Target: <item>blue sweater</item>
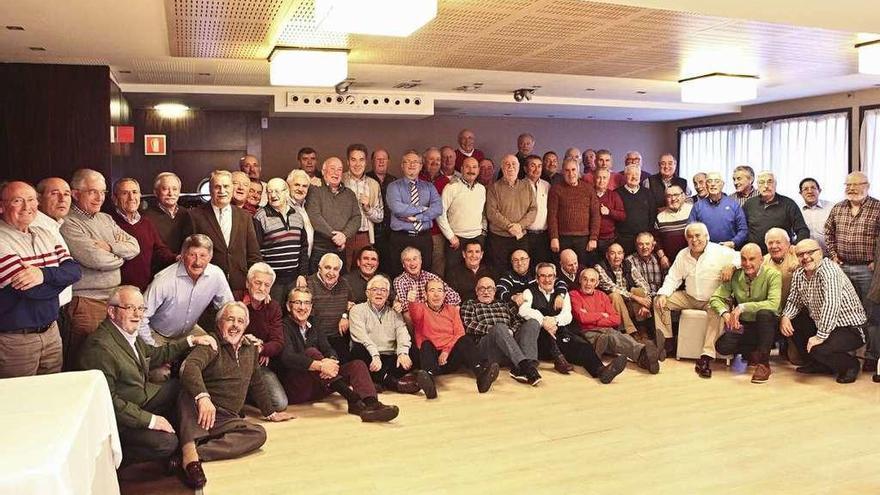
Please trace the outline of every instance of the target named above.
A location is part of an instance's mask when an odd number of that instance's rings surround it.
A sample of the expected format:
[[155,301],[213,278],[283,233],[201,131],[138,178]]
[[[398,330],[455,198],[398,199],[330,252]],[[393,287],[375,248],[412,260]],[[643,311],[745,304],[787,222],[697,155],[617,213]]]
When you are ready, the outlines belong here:
[[706,224],[712,242],[718,243],[728,241],[733,241],[736,249],[740,249],[748,237],[748,227],[745,215],[738,202],[729,196],[723,195],[717,203],[712,202],[708,197],[701,199],[694,205],[687,222],[701,222]]

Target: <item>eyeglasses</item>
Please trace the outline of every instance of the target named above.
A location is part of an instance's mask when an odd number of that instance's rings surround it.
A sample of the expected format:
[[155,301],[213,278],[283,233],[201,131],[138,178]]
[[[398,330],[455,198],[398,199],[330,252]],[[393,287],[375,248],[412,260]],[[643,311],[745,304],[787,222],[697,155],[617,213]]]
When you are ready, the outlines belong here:
[[806,256],[812,256],[812,254],[816,252],[821,250],[821,248],[817,248],[810,250],[796,253],[796,256],[800,258]]
[[390,289],[383,287],[374,287],[367,290],[371,292],[382,293],[388,293]]
[[111,305],[114,307],[128,311],[134,311],[143,313],[147,310],[146,306],[140,305],[141,306],[136,306],[129,304],[127,305]]
[[551,278],[555,277],[555,274],[538,274],[537,277],[540,278]]
[[530,258],[526,256],[523,257],[515,258],[512,259],[512,262],[517,263],[525,262],[529,261]]
[[311,306],[313,301],[309,300],[295,300],[293,301],[288,301],[288,304],[292,306]]
[[476,287],[476,291],[479,292],[490,292],[495,291],[496,288],[493,286],[488,286],[484,287]]

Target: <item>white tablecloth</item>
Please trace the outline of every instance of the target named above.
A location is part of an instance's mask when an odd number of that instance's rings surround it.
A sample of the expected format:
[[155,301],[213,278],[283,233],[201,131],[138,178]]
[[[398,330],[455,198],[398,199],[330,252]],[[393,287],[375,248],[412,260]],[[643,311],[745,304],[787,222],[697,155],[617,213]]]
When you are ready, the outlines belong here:
[[0,380],[0,423],[3,431],[0,443],[0,495],[119,494],[119,489],[115,469],[119,466],[122,456],[114,412],[106,380],[101,372],[93,370],[84,372],[67,373]]

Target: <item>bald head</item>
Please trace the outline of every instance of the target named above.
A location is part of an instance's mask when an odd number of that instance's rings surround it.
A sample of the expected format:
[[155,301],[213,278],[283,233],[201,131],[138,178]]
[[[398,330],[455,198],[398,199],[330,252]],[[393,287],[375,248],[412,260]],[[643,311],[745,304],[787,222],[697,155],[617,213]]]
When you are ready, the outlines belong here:
[[573,274],[577,273],[578,265],[578,259],[576,253],[571,249],[564,249],[560,254],[560,268],[566,272],[566,273]]
[[2,214],[2,218],[6,223],[20,231],[26,232],[28,227],[34,220],[37,212],[38,206],[37,194],[35,189],[27,183],[19,181],[13,181],[4,186],[2,192],[2,197],[0,197],[0,214]]
[[341,182],[343,171],[343,164],[340,158],[334,156],[325,160],[322,165],[322,173],[325,183],[334,189],[338,188]]

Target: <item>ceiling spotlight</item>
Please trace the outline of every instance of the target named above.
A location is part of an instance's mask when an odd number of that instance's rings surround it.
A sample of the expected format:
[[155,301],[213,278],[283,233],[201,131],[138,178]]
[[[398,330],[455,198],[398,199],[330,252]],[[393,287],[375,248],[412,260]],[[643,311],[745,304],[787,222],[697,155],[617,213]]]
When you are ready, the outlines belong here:
[[190,109],[185,105],[177,103],[161,103],[154,106],[153,109],[156,110],[160,117],[170,119],[174,119],[184,117]]
[[335,85],[335,91],[337,95],[343,95],[349,92],[350,87],[353,82],[349,80],[345,80]]
[[521,88],[513,91],[513,97],[516,102],[522,102],[523,100],[530,101],[535,93],[535,89],[527,88]]

